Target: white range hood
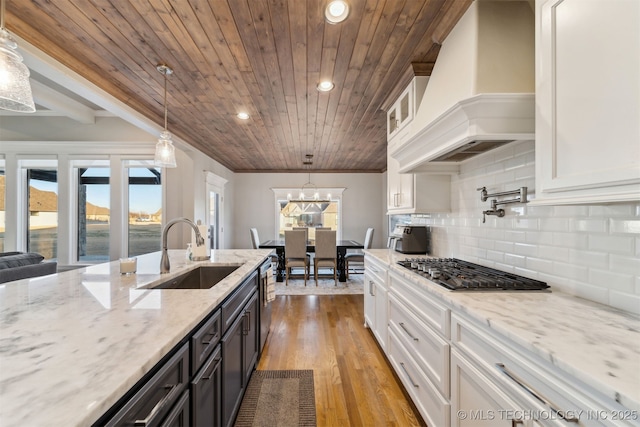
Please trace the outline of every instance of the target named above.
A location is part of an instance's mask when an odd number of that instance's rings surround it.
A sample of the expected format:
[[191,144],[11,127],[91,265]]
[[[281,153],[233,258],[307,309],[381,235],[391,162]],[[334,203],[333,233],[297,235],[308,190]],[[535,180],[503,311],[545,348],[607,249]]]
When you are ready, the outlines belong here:
[[414,120],[410,124],[410,135],[406,142],[389,154],[400,162],[400,173],[420,172],[457,173],[459,163],[475,155],[517,140],[533,140],[535,127],[535,91],[534,13],[529,1],[506,1],[476,0],[444,41]]

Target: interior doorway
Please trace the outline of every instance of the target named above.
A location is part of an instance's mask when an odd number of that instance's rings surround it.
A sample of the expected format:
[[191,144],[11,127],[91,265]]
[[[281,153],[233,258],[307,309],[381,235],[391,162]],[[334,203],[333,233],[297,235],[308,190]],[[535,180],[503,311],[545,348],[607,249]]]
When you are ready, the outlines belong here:
[[206,220],[209,230],[209,243],[212,250],[225,248],[224,239],[224,188],[227,180],[210,172],[205,171],[206,189]]
[[211,249],[220,249],[219,244],[219,230],[220,226],[219,217],[219,205],[220,195],[215,191],[208,190],[208,219],[207,223],[209,224],[209,241]]

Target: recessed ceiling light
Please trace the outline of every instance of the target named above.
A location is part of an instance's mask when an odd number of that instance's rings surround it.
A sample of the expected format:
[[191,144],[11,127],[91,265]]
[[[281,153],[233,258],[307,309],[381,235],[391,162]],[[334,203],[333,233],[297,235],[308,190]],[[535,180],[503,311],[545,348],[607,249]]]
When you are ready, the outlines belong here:
[[244,112],[241,112],[237,114],[237,117],[242,120],[246,120],[250,117],[248,113]]
[[349,7],[345,0],[336,0],[329,2],[325,10],[325,18],[329,23],[334,24],[344,21],[347,17],[349,12]]
[[330,81],[323,81],[317,84],[317,90],[324,92],[326,92],[332,90],[334,87],[334,83]]

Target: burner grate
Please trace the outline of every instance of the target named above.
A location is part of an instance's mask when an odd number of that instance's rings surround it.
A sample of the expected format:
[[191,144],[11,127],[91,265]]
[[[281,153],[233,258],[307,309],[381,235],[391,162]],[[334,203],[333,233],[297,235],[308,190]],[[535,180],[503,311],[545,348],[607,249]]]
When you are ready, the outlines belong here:
[[545,290],[550,287],[544,282],[472,263],[454,258],[413,258],[398,262],[398,264],[450,290],[457,291],[538,291]]

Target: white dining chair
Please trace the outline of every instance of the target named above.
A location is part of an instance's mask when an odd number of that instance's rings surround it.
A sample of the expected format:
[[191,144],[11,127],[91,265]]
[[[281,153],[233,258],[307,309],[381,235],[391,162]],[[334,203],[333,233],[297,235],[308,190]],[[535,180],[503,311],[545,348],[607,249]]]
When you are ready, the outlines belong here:
[[[260,243],[259,235],[257,229],[258,228],[250,228],[250,231],[251,241],[253,249],[259,249]],[[274,262],[277,266],[278,261],[278,257],[277,254],[272,251],[270,255],[271,261],[273,265]]]
[[[345,267],[347,280],[349,276],[349,272],[350,264],[354,263],[357,265],[362,265],[364,268],[364,252],[358,251],[359,252],[350,253],[345,255]],[[370,249],[371,247],[374,232],[374,228],[369,227],[366,232],[365,239],[363,245],[364,249]]]
[[337,258],[336,235],[336,231],[330,230],[316,230],[315,250],[314,271],[314,276],[317,287],[318,283],[318,270],[321,268],[332,268],[335,286],[337,286]]
[[309,272],[309,259],[306,252],[307,244],[306,231],[302,230],[285,230],[285,268],[286,278],[285,283],[288,287],[288,281],[293,268],[304,268],[304,284],[306,284]]

